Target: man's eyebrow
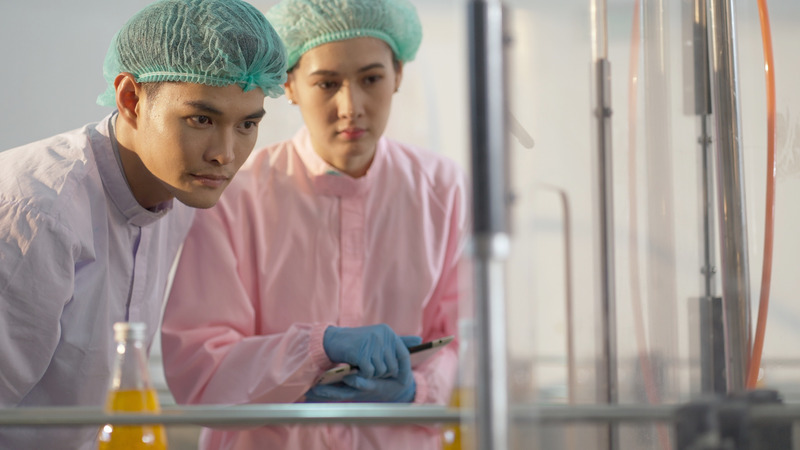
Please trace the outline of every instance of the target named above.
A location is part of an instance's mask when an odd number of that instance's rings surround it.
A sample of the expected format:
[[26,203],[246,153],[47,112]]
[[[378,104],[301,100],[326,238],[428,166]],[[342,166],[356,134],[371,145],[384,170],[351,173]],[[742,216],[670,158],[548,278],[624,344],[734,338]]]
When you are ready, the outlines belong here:
[[[211,105],[205,102],[201,101],[188,101],[184,104],[212,115],[220,116],[224,116],[224,113]],[[260,119],[267,113],[263,108],[259,110],[248,115],[243,118],[245,119]]]
[[184,103],[184,104],[207,113],[220,116],[224,114],[221,111],[207,103],[202,101],[188,101]]
[[249,115],[244,118],[246,119],[259,119],[263,117],[266,113],[266,112],[262,107],[262,109]]

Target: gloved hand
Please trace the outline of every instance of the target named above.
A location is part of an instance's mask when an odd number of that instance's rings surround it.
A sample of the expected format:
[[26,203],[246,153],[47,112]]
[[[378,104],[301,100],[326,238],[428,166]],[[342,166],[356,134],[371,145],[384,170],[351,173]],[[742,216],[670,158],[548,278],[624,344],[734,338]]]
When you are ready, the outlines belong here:
[[384,378],[366,378],[358,374],[347,375],[340,383],[325,385],[316,385],[306,393],[306,402],[401,402],[408,403],[414,400],[416,392],[416,384],[410,366],[410,360],[400,361],[400,377]]
[[[418,336],[398,336],[388,325],[380,324],[362,327],[338,327],[330,326],[325,330],[323,338],[323,347],[330,360],[337,363],[347,363],[358,368],[360,376],[367,379],[376,378],[393,378],[404,379],[411,371],[408,347],[420,344],[422,339]],[[406,368],[407,374],[401,372],[401,365]]]

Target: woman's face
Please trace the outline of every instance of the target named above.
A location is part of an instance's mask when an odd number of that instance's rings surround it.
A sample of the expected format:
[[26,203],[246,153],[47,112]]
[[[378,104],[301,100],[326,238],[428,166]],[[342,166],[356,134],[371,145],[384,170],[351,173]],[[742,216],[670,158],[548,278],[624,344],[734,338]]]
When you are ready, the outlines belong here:
[[392,96],[399,86],[402,74],[402,65],[394,63],[392,51],[386,43],[376,38],[364,37],[328,43],[315,47],[304,54],[289,75],[286,85],[286,96],[299,106],[305,123],[309,129],[314,150],[327,162],[337,169],[354,177],[359,177],[365,174],[373,158],[377,142],[384,132],[389,117]]

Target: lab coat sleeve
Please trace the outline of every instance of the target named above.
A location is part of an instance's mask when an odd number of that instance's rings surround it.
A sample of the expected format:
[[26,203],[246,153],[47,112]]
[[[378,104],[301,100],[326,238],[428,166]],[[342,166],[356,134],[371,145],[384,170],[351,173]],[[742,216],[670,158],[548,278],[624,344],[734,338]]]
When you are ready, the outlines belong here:
[[226,232],[227,227],[218,207],[198,212],[183,248],[165,310],[162,328],[162,351],[167,382],[177,402],[195,404],[289,403],[300,400],[318,374],[333,366],[322,348],[322,337],[327,324],[296,323],[289,326],[285,332],[261,335],[257,327],[257,316],[260,312],[254,288],[243,281],[242,271],[251,270],[243,258],[238,258],[234,249],[238,235]]
[[[459,279],[463,250],[467,235],[467,219],[463,184],[458,184],[458,189],[454,190],[446,251],[442,275],[430,300],[423,311],[423,342],[450,335],[457,335],[458,306],[461,298],[460,291],[463,287]],[[448,404],[457,376],[459,339],[457,338],[427,361],[413,370],[417,388],[414,403]]]
[[76,241],[73,234],[53,218],[31,209],[18,202],[9,203],[0,200],[0,407],[16,407],[43,376],[59,342],[61,329],[60,318],[64,307],[71,298],[74,287],[74,272],[76,255],[73,249]]

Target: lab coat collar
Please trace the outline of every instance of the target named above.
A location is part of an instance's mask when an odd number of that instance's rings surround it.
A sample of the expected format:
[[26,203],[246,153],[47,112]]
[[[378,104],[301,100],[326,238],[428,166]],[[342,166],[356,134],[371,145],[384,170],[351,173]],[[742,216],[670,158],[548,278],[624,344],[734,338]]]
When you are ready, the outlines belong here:
[[365,196],[375,181],[385,158],[386,147],[385,138],[381,137],[378,142],[376,151],[372,162],[366,174],[358,178],[354,178],[349,175],[338,170],[326,162],[314,151],[309,132],[306,126],[298,131],[293,139],[294,144],[306,168],[315,192],[320,195],[343,197]]
[[92,147],[104,188],[114,204],[127,220],[130,225],[141,227],[151,224],[163,217],[172,207],[173,200],[161,203],[152,211],[141,206],[136,200],[126,179],[120,163],[118,145],[114,131],[114,125],[117,115],[116,111],[99,122],[91,136]]

